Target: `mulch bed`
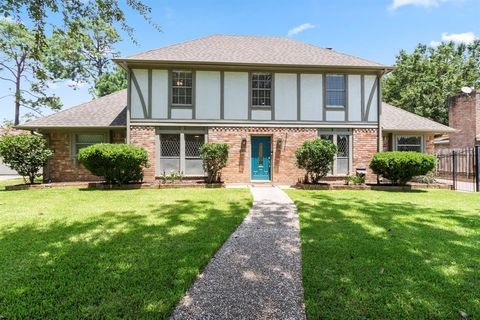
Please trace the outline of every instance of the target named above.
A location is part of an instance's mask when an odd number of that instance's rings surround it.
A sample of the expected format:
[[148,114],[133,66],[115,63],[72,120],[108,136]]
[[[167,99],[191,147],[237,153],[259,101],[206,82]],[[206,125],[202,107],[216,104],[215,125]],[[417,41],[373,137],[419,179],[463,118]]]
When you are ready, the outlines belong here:
[[374,184],[352,185],[330,183],[309,184],[297,183],[295,186],[296,188],[306,190],[366,190],[389,191],[404,191],[424,189],[446,189],[451,190],[452,186],[448,184],[444,184],[436,183],[432,184],[420,183],[416,183],[412,182],[404,186],[387,184]]
[[122,184],[118,185],[114,184],[109,184],[102,182],[76,182],[54,183],[23,184],[6,186],[5,189],[10,191],[17,190],[43,189],[71,187],[94,190],[120,190],[143,189],[159,189],[182,188],[221,188],[225,187],[225,183],[215,183],[209,184],[202,181],[184,181],[186,182],[170,183],[160,183],[156,182],[150,183],[142,183]]

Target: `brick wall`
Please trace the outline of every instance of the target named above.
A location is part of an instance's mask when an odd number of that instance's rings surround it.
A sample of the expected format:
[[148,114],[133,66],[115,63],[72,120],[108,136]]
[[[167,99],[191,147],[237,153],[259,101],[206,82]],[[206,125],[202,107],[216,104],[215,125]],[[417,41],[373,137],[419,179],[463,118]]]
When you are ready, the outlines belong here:
[[156,154],[155,141],[155,127],[151,126],[131,126],[130,131],[130,144],[135,146],[139,146],[144,148],[147,150],[149,159],[150,167],[144,169],[144,181],[149,182],[155,181]]
[[[43,134],[48,142],[50,148],[54,151],[54,155],[49,160],[47,165],[44,169],[44,180],[47,181],[57,182],[78,181],[99,181],[101,178],[94,176],[73,158],[71,152],[71,137],[72,133],[64,132],[48,132]],[[112,143],[125,143],[125,138],[126,134],[125,130],[117,130],[111,132]]]
[[368,166],[373,154],[377,152],[377,129],[353,129],[353,171],[355,172],[356,168],[367,168],[367,181],[372,182],[376,181],[376,175],[372,173]]
[[475,147],[475,136],[480,133],[480,93],[474,93],[473,94],[467,95],[463,94],[450,98],[449,103],[449,126],[458,130],[457,132],[451,133],[449,135],[450,141],[449,148],[453,149]]
[[426,135],[424,136],[425,142],[425,152],[428,154],[432,154],[435,152],[434,139],[434,135],[432,134],[428,135]]
[[[266,135],[271,136],[272,142],[272,158],[271,162],[272,182],[282,184],[295,184],[298,180],[304,178],[305,172],[297,167],[296,163],[295,150],[305,141],[317,138],[317,129],[301,128],[227,128],[215,127],[209,128],[208,137],[210,143],[226,143],[230,146],[229,153],[229,157],[226,168],[222,169],[222,179],[228,183],[246,183],[250,182],[251,173],[250,168],[251,135]],[[246,138],[246,144],[242,145],[242,138]]]

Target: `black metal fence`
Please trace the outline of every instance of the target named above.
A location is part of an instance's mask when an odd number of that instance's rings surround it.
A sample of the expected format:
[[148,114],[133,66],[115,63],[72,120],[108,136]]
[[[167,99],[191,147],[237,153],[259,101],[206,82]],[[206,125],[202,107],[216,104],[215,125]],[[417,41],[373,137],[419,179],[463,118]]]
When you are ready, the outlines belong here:
[[480,157],[480,145],[475,148],[454,149],[448,150],[444,150],[436,154],[437,159],[436,178],[438,180],[452,184],[454,189],[456,190],[472,192],[480,192],[480,182],[478,169]]

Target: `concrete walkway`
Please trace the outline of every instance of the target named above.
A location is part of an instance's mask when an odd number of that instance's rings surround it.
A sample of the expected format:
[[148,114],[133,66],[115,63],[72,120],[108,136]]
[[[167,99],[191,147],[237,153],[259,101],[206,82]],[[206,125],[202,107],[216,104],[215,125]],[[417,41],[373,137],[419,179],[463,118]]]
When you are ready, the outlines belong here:
[[250,187],[254,200],[254,205],[243,222],[216,254],[174,311],[171,319],[305,319],[301,273],[301,261],[298,217],[296,207],[287,195],[277,187],[262,187]]

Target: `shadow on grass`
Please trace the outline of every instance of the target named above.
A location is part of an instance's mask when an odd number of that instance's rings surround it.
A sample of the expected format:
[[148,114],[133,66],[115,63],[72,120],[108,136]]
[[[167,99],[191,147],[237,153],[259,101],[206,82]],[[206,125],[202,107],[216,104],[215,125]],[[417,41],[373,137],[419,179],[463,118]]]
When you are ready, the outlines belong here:
[[[300,212],[302,245],[303,273],[307,311],[310,319],[362,319],[366,318],[389,319],[424,318],[447,319],[460,318],[460,311],[466,312],[470,318],[480,318],[480,302],[478,292],[480,285],[480,208],[471,208],[465,211],[421,206],[412,202],[394,200],[388,202],[369,200],[358,193],[358,197],[333,196],[326,193],[310,193],[306,201],[301,195],[295,202]],[[419,193],[410,197],[425,197]]]
[[227,210],[218,210],[214,201],[198,201],[180,200],[171,205],[148,206],[150,212],[139,213],[134,210],[117,212],[108,211],[82,222],[67,223],[55,222],[46,226],[28,225],[20,227],[14,225],[6,226],[0,235],[0,318],[12,319],[17,318],[152,318],[159,319],[167,317],[199,272],[243,219],[248,209],[247,201],[229,202]]

